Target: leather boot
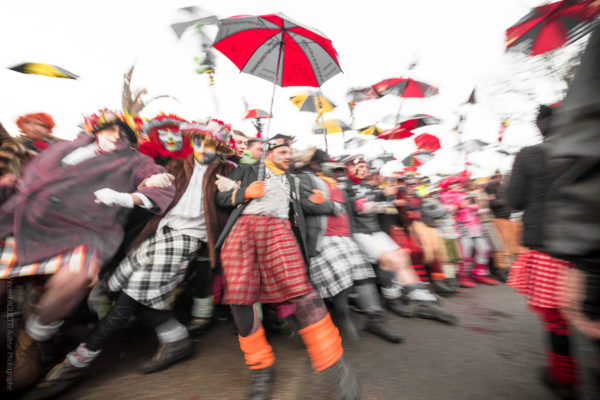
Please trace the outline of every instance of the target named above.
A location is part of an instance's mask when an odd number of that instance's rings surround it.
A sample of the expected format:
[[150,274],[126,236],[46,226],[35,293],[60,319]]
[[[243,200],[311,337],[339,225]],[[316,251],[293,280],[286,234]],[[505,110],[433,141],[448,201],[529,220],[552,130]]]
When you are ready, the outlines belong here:
[[430,319],[454,325],[458,323],[458,318],[452,314],[448,312],[443,310],[439,305],[434,302],[426,301],[414,301],[416,309],[415,311],[415,315],[420,318]]
[[409,303],[404,303],[400,297],[395,299],[385,299],[385,307],[390,311],[400,316],[405,317],[410,317],[414,316],[414,311],[412,305]]
[[325,378],[329,387],[331,388],[331,398],[337,400],[356,400],[360,398],[361,394],[360,384],[356,375],[353,370],[346,365],[342,357],[337,362],[321,372]]
[[274,373],[273,366],[269,366],[269,367],[261,369],[250,369],[250,383],[248,388],[247,395],[249,400],[265,400],[270,398],[272,387],[273,377]]
[[391,331],[389,327],[386,322],[385,318],[380,314],[369,314],[367,322],[364,328],[365,331],[373,334],[389,342],[398,344],[403,342],[403,338]]
[[208,318],[200,318],[192,317],[186,327],[190,335],[193,337],[199,336],[207,332],[211,325],[212,320]]
[[13,368],[13,378],[11,390],[16,391],[21,391],[33,385],[42,375],[41,360],[42,347],[41,343],[35,340],[27,333],[25,329],[22,329],[17,337]]
[[142,364],[142,369],[144,373],[153,373],[165,369],[179,361],[189,357],[193,351],[192,343],[189,337],[173,342],[165,343],[161,343],[157,351],[152,359]]
[[34,388],[25,393],[21,400],[38,400],[52,398],[64,392],[76,384],[80,382],[82,378],[87,374],[89,368],[85,367],[80,368],[73,366],[66,357],[61,364],[56,365]]
[[439,295],[443,296],[447,296],[458,293],[457,292],[457,290],[450,286],[444,281],[446,280],[439,280],[436,279],[432,280],[431,285],[434,291]]
[[344,316],[337,319],[337,325],[340,330],[341,335],[343,339],[344,339],[350,343],[356,343],[360,341],[360,337],[355,325],[348,316]]

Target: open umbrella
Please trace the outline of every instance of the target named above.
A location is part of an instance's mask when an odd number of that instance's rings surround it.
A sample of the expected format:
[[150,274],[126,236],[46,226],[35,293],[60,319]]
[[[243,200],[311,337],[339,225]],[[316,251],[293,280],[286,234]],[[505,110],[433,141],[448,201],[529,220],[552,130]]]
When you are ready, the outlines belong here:
[[328,146],[327,135],[334,133],[345,133],[343,132],[352,129],[348,124],[341,120],[337,119],[326,119],[328,120],[323,120],[314,124],[313,129],[313,134],[323,134],[325,138],[326,149],[328,152]]
[[244,115],[242,119],[253,119],[252,123],[256,129],[259,138],[262,131],[262,123],[261,119],[272,118],[272,116],[266,111],[259,109],[249,109]]
[[568,43],[575,41],[591,31],[593,25],[591,21],[600,13],[600,2],[593,0],[563,0],[554,3],[542,5],[534,8],[518,22],[506,30],[506,49],[525,53],[534,56],[558,48]]
[[356,136],[349,139],[344,142],[344,148],[347,150],[354,150],[359,148],[363,146],[370,141],[368,136],[362,136],[358,135],[360,136]]
[[[302,86],[319,87],[330,78],[341,72],[336,51],[333,47],[330,39],[317,30],[305,26],[280,13],[256,16],[243,15],[219,20],[219,29],[213,46],[231,60],[242,71],[273,82],[273,91],[269,112],[272,116],[273,104],[276,86]],[[263,151],[258,177],[262,180],[264,173],[264,157],[267,151]],[[267,128],[267,140],[270,126],[270,119]]]
[[407,129],[399,127],[395,127],[397,128],[388,129],[377,135],[377,139],[389,140],[393,140],[404,139],[411,137],[414,133]]
[[490,144],[486,142],[478,139],[471,139],[464,142],[460,142],[456,145],[453,147],[456,149],[464,151],[467,153],[471,153],[481,151],[483,150],[485,146],[489,145]]
[[11,67],[8,69],[18,72],[26,74],[34,74],[46,76],[51,77],[71,79],[78,79],[78,76],[60,67],[54,65],[41,63],[36,63],[28,62]]
[[441,148],[440,142],[438,138],[430,134],[425,133],[415,136],[414,141],[418,149],[433,153]]
[[335,104],[331,101],[325,97],[318,91],[309,91],[293,94],[290,98],[290,100],[300,111],[317,113],[317,114],[321,115],[326,112],[331,112],[335,108]]
[[411,116],[410,116],[403,120],[399,125],[400,127],[412,130],[431,125],[436,125],[441,123],[441,120],[437,118],[430,115],[424,114],[416,114]]
[[359,134],[376,136],[385,131],[381,128],[376,125],[370,125],[365,127],[364,127],[357,130]]
[[433,154],[429,152],[425,151],[417,151],[404,158],[401,162],[406,166],[410,166],[415,167],[420,166],[431,160],[433,158]]
[[388,94],[392,94],[402,98],[396,116],[396,122],[398,121],[404,98],[420,98],[429,97],[438,94],[438,89],[428,84],[409,78],[398,77],[400,78],[391,78],[380,81],[372,86],[379,95],[383,96]]

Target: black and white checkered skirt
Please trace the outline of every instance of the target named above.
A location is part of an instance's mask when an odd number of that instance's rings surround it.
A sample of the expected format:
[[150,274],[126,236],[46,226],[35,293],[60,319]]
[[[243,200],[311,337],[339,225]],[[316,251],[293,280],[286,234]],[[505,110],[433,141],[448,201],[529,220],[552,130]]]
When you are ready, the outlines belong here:
[[356,244],[351,237],[335,236],[324,236],[322,239],[322,253],[310,259],[309,276],[310,280],[316,290],[322,298],[329,298],[352,286],[354,281],[375,278],[375,274],[372,267],[366,260],[365,256]]
[[162,310],[171,309],[172,293],[184,278],[187,267],[194,253],[201,245],[201,240],[192,236],[186,235],[165,226],[158,232],[143,242],[125,259],[119,265],[109,279],[108,286],[111,291],[122,291],[140,303],[154,309]]

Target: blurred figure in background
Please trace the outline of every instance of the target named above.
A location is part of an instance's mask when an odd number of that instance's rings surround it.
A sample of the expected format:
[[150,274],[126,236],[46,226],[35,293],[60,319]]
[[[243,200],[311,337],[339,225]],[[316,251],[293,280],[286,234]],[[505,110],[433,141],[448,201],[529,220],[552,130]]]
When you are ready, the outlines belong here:
[[52,117],[46,113],[33,113],[20,116],[16,121],[16,123],[21,133],[19,139],[26,149],[36,154],[44,150],[57,141],[57,139],[52,135],[52,131],[55,126],[55,123]]

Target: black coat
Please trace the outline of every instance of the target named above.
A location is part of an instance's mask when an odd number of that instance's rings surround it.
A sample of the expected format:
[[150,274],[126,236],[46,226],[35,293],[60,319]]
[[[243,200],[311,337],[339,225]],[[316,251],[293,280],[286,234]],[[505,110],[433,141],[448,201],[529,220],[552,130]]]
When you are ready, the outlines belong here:
[[541,144],[524,148],[516,155],[507,192],[507,197],[511,206],[515,209],[525,211],[522,218],[523,224],[523,244],[527,247],[540,251],[544,251],[543,240],[544,209],[550,184],[548,171],[546,165],[546,157],[544,149]]
[[[231,214],[215,246],[215,250],[220,250],[227,236],[246,206],[251,200],[244,203],[244,193],[246,189],[250,184],[258,179],[258,165],[253,165],[242,168],[236,168],[228,177],[229,179],[240,182],[240,188],[228,191],[217,193],[216,197],[218,206],[226,208],[236,208]],[[285,172],[290,185],[292,204],[290,211],[289,218],[292,225],[292,229],[297,239],[306,262],[308,263],[309,258],[306,243],[306,227],[302,210],[300,203],[299,188],[299,181],[292,176],[289,172]]]

